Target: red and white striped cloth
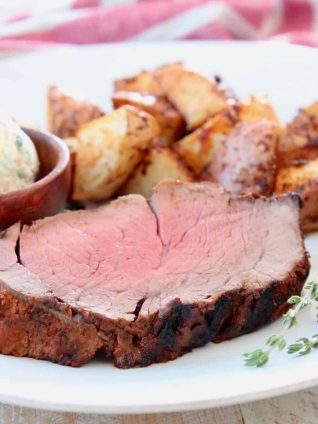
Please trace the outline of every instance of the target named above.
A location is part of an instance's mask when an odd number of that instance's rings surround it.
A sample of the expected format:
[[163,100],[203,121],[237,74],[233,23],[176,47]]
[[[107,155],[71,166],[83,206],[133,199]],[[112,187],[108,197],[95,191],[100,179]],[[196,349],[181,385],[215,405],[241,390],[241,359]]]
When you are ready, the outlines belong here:
[[34,0],[7,0],[7,8],[0,4],[0,50],[29,50],[63,43],[82,44],[135,40],[148,41],[191,39],[217,39],[234,40],[239,39],[248,40],[275,39],[318,47],[318,0],[230,0],[226,1],[214,0]]

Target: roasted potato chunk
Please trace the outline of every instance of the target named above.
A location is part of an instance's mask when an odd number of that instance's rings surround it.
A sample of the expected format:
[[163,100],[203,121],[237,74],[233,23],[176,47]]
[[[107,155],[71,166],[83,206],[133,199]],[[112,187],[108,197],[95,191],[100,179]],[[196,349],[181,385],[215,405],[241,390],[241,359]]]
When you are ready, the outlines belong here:
[[278,146],[278,156],[279,168],[287,167],[298,164],[300,162],[318,158],[318,101],[305,108],[301,109],[294,119],[289,123],[283,131]]
[[155,96],[163,96],[163,91],[161,87],[154,77],[152,72],[144,71],[132,77],[116,80],[114,83],[114,88],[115,92],[118,91],[130,91],[151,94]]
[[260,120],[258,121],[247,122],[238,124],[226,139],[222,143],[213,156],[212,160],[202,178],[208,180],[218,183],[227,189],[237,194],[252,192],[262,195],[268,196],[272,194],[275,182],[276,162],[276,155],[275,155],[277,136],[275,124],[267,120]]
[[197,128],[205,122],[209,118],[215,115],[226,107],[226,102],[215,83],[213,83],[199,74],[186,70],[180,65],[168,65],[157,69],[154,74],[164,93],[184,118],[187,124],[187,129],[190,130]]
[[135,170],[121,191],[124,194],[135,193],[140,194],[147,198],[150,197],[153,187],[162,180],[166,178],[170,178],[182,181],[193,181],[194,179],[193,175],[183,163],[175,152],[168,148],[156,146],[146,154],[143,160]]
[[194,171],[196,175],[199,175],[210,162],[217,149],[225,139],[228,134],[232,131],[237,120],[237,117],[234,110],[227,110],[210,119],[202,126],[179,141],[176,145],[176,150],[189,167]]
[[239,106],[239,118],[241,122],[247,122],[256,121],[262,119],[266,119],[272,122],[277,126],[277,131],[279,135],[281,130],[281,126],[280,121],[276,113],[266,97],[255,96],[251,96],[246,102],[242,102]]
[[[130,77],[117,80],[114,83],[114,91],[128,91],[137,92],[145,94],[150,94],[156,96],[163,96],[164,94],[162,89],[160,85],[154,76],[154,73],[156,70],[152,71],[143,71],[135,75]],[[171,67],[177,67],[182,66],[181,62],[176,62],[169,65]],[[156,68],[161,69],[162,67]]]
[[313,123],[314,128],[318,131],[318,101],[316,101],[309,105],[310,106],[305,107],[302,109],[304,113],[308,116],[309,116]]
[[124,106],[109,114],[81,126],[77,132],[78,143],[75,144],[76,154],[76,162],[74,184],[73,200],[82,202],[87,201],[100,201],[111,197],[124,183],[142,158],[142,151],[150,146],[153,139],[159,135],[159,128],[157,122],[151,115],[130,106]]
[[161,96],[159,97],[147,94],[139,93],[138,92],[118,91],[112,97],[114,108],[120,107],[124,105],[131,105],[136,107],[149,113],[155,117],[159,125],[161,131],[159,137],[164,144],[169,146],[183,135],[185,128],[185,124],[183,119],[181,116],[165,97]]
[[278,193],[293,192],[299,193],[303,200],[304,205],[300,212],[301,224],[303,231],[307,233],[313,231],[318,230],[318,158],[300,166],[293,166],[286,168],[280,170],[277,175],[275,191]]
[[47,93],[47,127],[50,132],[62,138],[73,137],[80,125],[91,121],[104,115],[103,111],[96,105],[86,100],[78,100],[64,93],[55,86],[49,86]]

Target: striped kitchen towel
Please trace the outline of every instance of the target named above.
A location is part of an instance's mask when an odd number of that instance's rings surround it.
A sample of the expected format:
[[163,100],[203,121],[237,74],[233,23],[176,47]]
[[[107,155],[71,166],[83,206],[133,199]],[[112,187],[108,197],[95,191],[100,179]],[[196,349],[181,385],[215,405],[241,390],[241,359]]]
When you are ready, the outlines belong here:
[[178,40],[185,39],[249,40],[272,39],[318,47],[318,0],[229,0],[225,1],[213,0],[34,0],[10,0],[0,3],[0,50],[28,50],[64,43],[79,44],[100,43],[135,40],[146,41]]

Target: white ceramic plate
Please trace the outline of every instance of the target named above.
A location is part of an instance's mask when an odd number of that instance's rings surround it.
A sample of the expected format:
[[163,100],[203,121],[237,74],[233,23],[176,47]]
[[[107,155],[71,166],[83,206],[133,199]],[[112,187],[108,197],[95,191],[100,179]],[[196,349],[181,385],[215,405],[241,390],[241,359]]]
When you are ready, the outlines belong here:
[[[306,388],[318,383],[318,351],[301,358],[294,358],[285,354],[273,355],[271,362],[262,369],[250,369],[243,366],[242,353],[262,346],[269,335],[278,332],[282,324],[277,322],[257,332],[219,345],[210,344],[170,363],[153,365],[142,369],[119,370],[102,360],[96,360],[80,369],[68,368],[41,361],[0,356],[0,401],[39,408],[69,411],[115,413],[135,413],[182,410],[226,405],[274,396]],[[277,44],[211,43],[134,44],[72,48],[14,57],[0,63],[0,107],[23,121],[44,126],[45,109],[44,105],[45,91],[47,84],[54,83],[92,98],[108,110],[112,79],[127,76],[143,68],[150,68],[166,62],[182,60],[190,67],[210,76],[217,73],[223,76],[226,83],[234,89],[239,96],[246,96],[250,93],[268,93],[284,122],[292,116],[300,105],[305,105],[318,97],[318,50]],[[291,343],[301,335],[310,335],[317,333],[316,310],[302,313],[299,325],[287,335]],[[318,234],[308,237],[307,245],[312,257],[312,275],[316,276],[318,265]]]

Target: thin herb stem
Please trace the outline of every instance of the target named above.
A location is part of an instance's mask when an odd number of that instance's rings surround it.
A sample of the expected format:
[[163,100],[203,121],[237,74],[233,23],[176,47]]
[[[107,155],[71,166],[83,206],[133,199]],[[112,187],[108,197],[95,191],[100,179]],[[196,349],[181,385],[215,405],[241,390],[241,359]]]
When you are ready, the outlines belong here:
[[[266,342],[268,349],[256,349],[255,351],[243,354],[245,363],[246,366],[255,367],[261,367],[267,363],[270,355],[274,349],[278,349],[280,351],[284,350],[287,345],[285,338],[285,335],[288,330],[297,324],[297,317],[300,311],[314,302],[318,302],[318,283],[314,282],[308,282],[305,286],[302,296],[292,296],[288,301],[289,304],[294,305],[283,315],[283,329],[276,335],[270,336]],[[299,355],[304,355],[310,353],[314,349],[318,348],[318,333],[312,337],[311,340],[305,337],[298,339],[295,343],[288,346],[288,353],[291,354],[296,353]]]

